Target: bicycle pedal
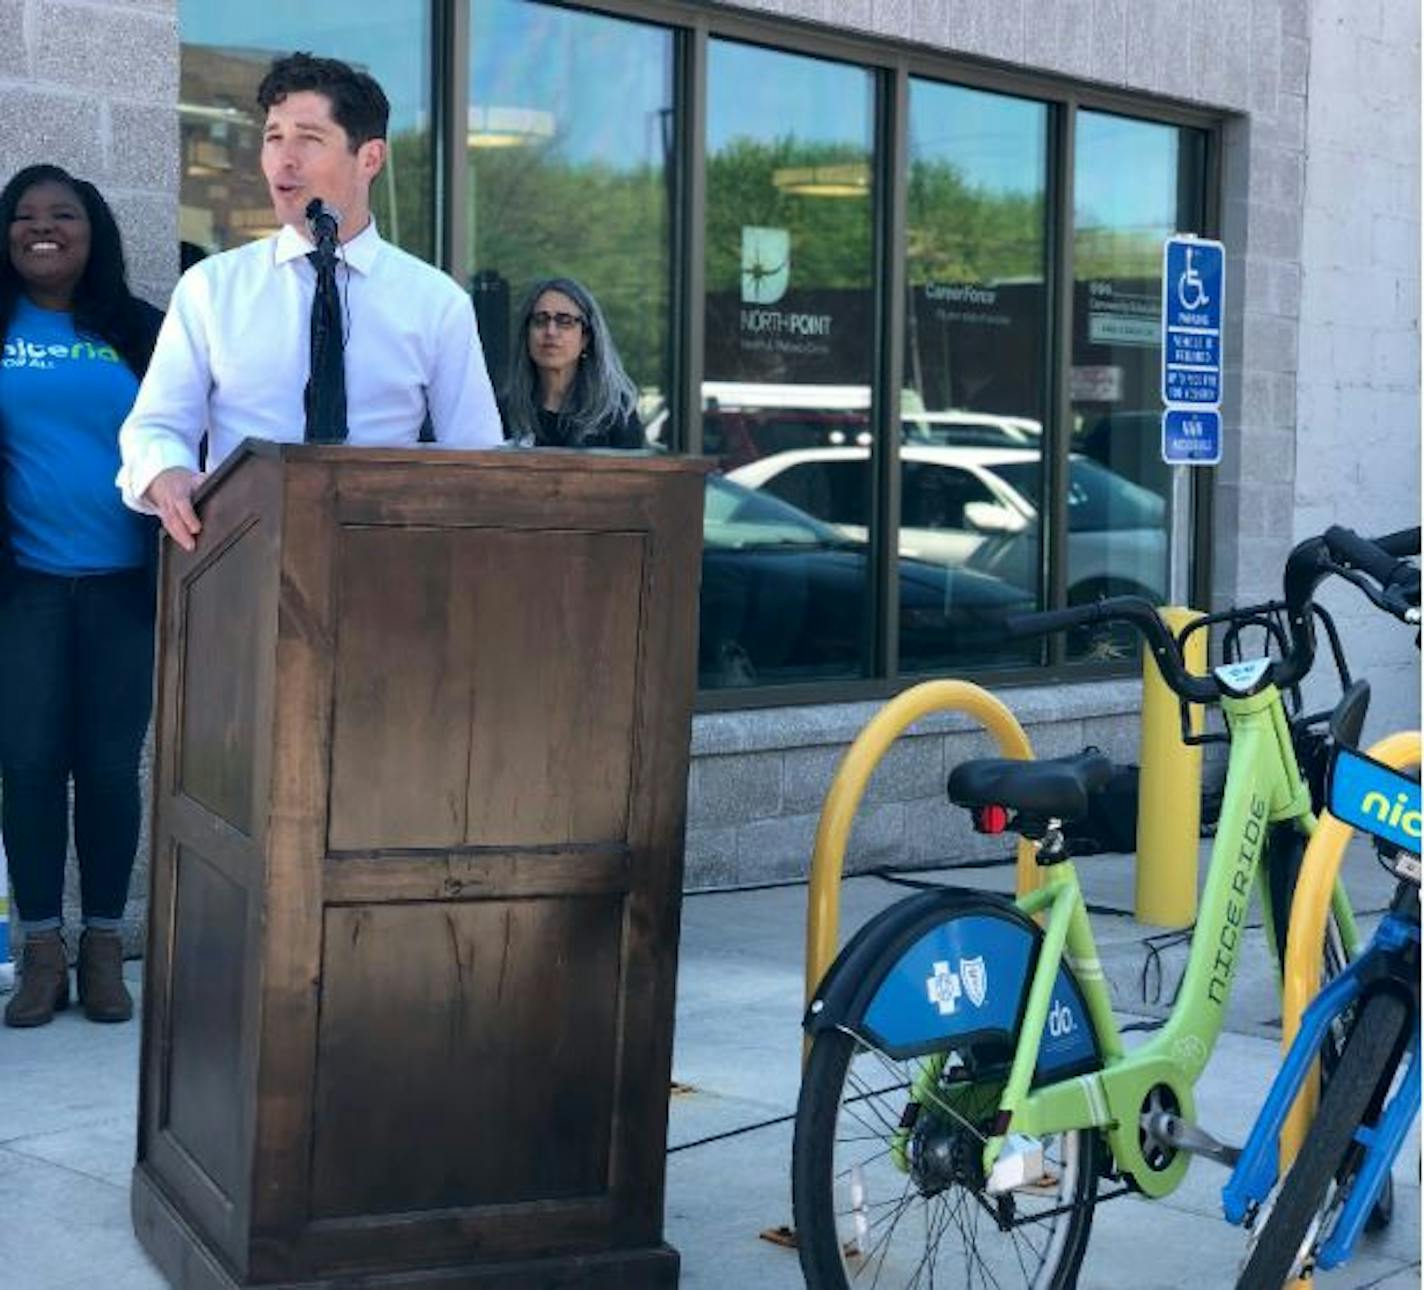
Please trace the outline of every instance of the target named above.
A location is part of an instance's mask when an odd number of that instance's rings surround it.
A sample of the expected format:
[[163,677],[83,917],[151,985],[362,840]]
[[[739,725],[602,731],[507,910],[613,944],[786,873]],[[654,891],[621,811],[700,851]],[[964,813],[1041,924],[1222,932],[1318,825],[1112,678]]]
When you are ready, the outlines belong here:
[[1229,1168],[1234,1168],[1241,1156],[1241,1148],[1221,1142],[1203,1129],[1172,1113],[1159,1111],[1145,1113],[1141,1118],[1142,1127],[1150,1139],[1171,1150],[1178,1150],[1213,1160]]

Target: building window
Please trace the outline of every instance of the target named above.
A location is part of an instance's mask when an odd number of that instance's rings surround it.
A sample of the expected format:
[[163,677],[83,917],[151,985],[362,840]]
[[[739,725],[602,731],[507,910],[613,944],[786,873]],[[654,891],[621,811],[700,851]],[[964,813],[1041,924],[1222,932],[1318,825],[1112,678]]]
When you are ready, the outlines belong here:
[[257,87],[273,58],[299,50],[343,59],[375,76],[391,101],[388,163],[372,191],[372,209],[383,237],[422,258],[433,259],[434,178],[432,128],[430,5],[423,0],[356,0],[337,11],[265,0],[236,5],[219,0],[182,0],[180,7],[180,235],[187,258],[232,248],[275,231],[275,219],[260,163],[263,116],[255,101]]
[[707,57],[705,335],[702,448],[722,472],[708,488],[698,666],[705,689],[868,675],[873,628],[869,525],[874,445],[869,416],[874,358],[874,75],[864,68],[714,38]]
[[[1031,69],[961,73],[952,59],[686,0],[352,0],[338,19],[270,0],[237,7],[211,0],[181,0],[181,236],[203,253],[233,247],[273,229],[253,93],[271,56],[304,47],[371,70],[392,97],[391,161],[372,193],[383,235],[458,274],[472,295],[492,376],[502,386],[512,357],[514,311],[534,279],[569,274],[593,290],[640,395],[639,409],[651,447],[702,452],[716,465],[706,491],[698,673],[708,707],[751,702],[875,693],[920,676],[985,672],[1031,678],[1045,662],[1127,663],[1137,644],[1114,634],[1022,643],[1004,632],[1007,614],[1132,591],[1158,602],[1184,600],[1195,547],[1191,496],[1211,475],[1168,470],[1160,461],[1160,263],[1167,234],[1212,231],[1207,202],[1211,117],[1180,107],[1123,109],[1123,96],[1030,81]],[[435,49],[433,32],[466,29],[468,50]]]
[[640,416],[653,443],[666,434],[674,332],[670,304],[670,186],[674,180],[673,37],[669,29],[521,0],[473,0],[467,138],[470,192],[466,207],[473,292],[491,373],[498,387],[504,379],[511,346],[524,342],[510,333],[510,320],[533,280],[569,275],[587,286],[601,305],[628,372],[640,389]]
[[[899,656],[902,673],[1023,664],[1032,646],[1006,640],[1001,625],[1006,607],[1024,611],[1043,605],[1044,528],[1041,483],[1048,393],[1045,357],[1048,338],[1047,209],[1048,108],[1040,102],[913,78],[909,87],[905,368],[901,399],[899,568],[901,597]],[[936,619],[928,607],[904,600],[937,580],[944,581],[943,610]]]
[[[1073,324],[1069,378],[1072,444],[1068,478],[1067,594],[1070,603],[1087,602],[1101,595],[1139,594],[1161,603],[1173,595],[1173,561],[1185,562],[1187,551],[1171,551],[1172,509],[1186,506],[1186,497],[1174,497],[1172,472],[1161,459],[1161,272],[1163,239],[1176,232],[1203,232],[1206,135],[1201,131],[1090,111],[1077,113],[1074,175]],[[1113,658],[1136,644],[1106,633],[1068,641],[1072,656]]]

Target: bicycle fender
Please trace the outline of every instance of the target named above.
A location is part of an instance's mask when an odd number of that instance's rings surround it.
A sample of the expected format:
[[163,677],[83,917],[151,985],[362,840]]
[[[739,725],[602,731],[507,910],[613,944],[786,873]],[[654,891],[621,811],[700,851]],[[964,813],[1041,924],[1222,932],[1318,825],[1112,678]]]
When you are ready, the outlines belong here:
[[[982,1070],[1011,1063],[1043,937],[1041,929],[1006,898],[960,888],[937,888],[896,903],[866,923],[845,946],[825,976],[802,1023],[811,1036],[828,1029],[843,1029],[892,1058],[905,1059],[952,1047],[969,1066]],[[1033,1080],[1034,1086],[1102,1068],[1097,1039],[1078,985],[1066,964],[1059,965]]]

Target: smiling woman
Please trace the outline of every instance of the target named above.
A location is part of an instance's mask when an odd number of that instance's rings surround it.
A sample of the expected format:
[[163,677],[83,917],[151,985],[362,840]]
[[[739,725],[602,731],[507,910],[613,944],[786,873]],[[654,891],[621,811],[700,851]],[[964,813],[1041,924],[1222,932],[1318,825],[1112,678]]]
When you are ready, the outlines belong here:
[[79,953],[79,998],[93,1021],[127,1021],[133,1005],[121,978],[122,949],[119,935],[139,828],[138,758],[151,704],[154,523],[123,508],[113,481],[119,462],[117,435],[151,355],[161,316],[128,291],[119,229],[97,188],[50,165],[19,171],[0,193],[0,222],[6,230],[6,253],[0,261],[0,457],[6,549],[0,588],[0,753],[4,784],[3,834],[24,939],[21,986],[4,1009],[6,1025],[46,1024],[69,1000],[67,955],[60,932],[71,779],[84,927]]
[[36,305],[51,310],[67,308],[90,256],[91,224],[82,202],[73,187],[57,179],[42,179],[22,192],[10,222],[9,243],[12,264],[23,282],[26,296]]

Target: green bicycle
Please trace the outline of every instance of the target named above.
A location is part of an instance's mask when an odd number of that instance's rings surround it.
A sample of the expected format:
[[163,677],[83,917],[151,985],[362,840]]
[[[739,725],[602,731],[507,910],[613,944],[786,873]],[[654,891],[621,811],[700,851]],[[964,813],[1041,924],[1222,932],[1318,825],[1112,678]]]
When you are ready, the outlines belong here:
[[[1238,1154],[1199,1127],[1193,1091],[1222,1029],[1253,889],[1259,885],[1268,937],[1276,944],[1272,909],[1287,908],[1261,857],[1297,855],[1316,822],[1282,695],[1310,670],[1316,649],[1313,590],[1322,577],[1316,543],[1301,543],[1286,565],[1284,608],[1287,640],[1281,656],[1224,664],[1201,678],[1186,673],[1179,644],[1147,601],[1130,596],[1021,618],[1009,626],[1018,633],[1045,633],[1116,620],[1141,632],[1164,678],[1184,703],[1220,704],[1231,739],[1227,780],[1191,952],[1175,1006],[1158,1033],[1129,1053],[1114,1015],[1071,857],[1074,835],[1114,768],[1097,750],[1043,762],[990,759],[961,763],[949,777],[949,796],[989,832],[1006,826],[1035,843],[1044,885],[1016,901],[952,887],[930,890],[899,902],[860,929],[840,953],[811,1002],[804,1023],[812,1041],[797,1108],[792,1165],[793,1207],[802,1267],[809,1290],[930,1285],[1072,1287],[1084,1255],[1103,1178],[1153,1199],[1172,1193],[1197,1153],[1230,1165]],[[1358,937],[1347,904],[1337,892],[1335,915],[1344,955],[1353,954]],[[1215,616],[1234,633],[1262,618],[1257,607]]]

